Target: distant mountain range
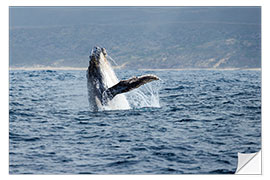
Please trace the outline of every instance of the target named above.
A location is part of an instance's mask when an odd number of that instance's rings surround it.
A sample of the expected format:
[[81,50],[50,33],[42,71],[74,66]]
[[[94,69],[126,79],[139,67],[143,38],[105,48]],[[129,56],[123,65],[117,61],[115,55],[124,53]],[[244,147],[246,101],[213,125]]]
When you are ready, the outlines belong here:
[[117,63],[120,67],[132,69],[149,68],[153,69],[200,68],[261,68],[261,11],[259,7],[251,7],[247,8],[235,7],[229,7],[223,8],[219,7],[205,8],[196,7],[188,8],[175,7],[161,8],[79,8],[26,8],[10,7],[10,67],[33,67],[37,66],[66,67],[87,67],[88,65],[90,51],[93,46],[98,45],[106,48],[108,53]]

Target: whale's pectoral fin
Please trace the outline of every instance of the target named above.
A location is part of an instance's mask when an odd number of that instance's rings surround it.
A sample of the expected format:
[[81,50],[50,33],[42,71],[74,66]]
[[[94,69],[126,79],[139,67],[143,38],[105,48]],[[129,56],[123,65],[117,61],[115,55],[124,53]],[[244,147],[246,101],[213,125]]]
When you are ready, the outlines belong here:
[[126,80],[122,80],[117,84],[109,88],[105,91],[105,93],[110,100],[114,98],[117,94],[119,94],[127,92],[139,87],[147,83],[152,81],[159,80],[159,79],[157,76],[153,75],[142,75],[144,76],[136,77],[136,76]]

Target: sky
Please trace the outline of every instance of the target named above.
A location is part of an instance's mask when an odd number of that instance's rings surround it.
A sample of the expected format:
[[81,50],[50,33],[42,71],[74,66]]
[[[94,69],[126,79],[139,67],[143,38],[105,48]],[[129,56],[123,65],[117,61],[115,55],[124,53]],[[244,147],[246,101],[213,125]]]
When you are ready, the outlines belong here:
[[188,21],[192,22],[197,21],[203,21],[207,22],[211,21],[224,22],[251,23],[261,24],[261,7],[10,7],[9,11],[10,17],[10,27],[33,26],[47,26],[70,25],[88,24],[119,23],[134,23],[158,21]]

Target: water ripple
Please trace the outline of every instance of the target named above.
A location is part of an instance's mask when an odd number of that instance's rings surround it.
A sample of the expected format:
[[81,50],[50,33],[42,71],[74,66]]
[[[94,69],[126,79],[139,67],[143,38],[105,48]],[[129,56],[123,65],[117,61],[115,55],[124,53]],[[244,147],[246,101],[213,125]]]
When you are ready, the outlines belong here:
[[[174,71],[170,72],[162,71],[150,71],[162,78],[160,93],[160,107],[138,107],[133,109],[97,112],[91,112],[88,104],[85,71],[17,71],[10,71],[9,118],[9,174],[230,174],[235,172],[237,164],[237,152],[250,153],[257,152],[261,147],[261,75],[259,71]],[[140,71],[119,71],[119,79],[132,76]]]

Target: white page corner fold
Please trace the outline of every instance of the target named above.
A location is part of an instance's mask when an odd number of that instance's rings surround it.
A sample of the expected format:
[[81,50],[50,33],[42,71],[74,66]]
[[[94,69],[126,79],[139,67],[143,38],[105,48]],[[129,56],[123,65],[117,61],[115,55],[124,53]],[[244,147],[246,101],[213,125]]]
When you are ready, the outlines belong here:
[[255,153],[252,153],[248,154],[238,153],[238,162],[237,169],[235,173],[236,174],[251,174],[260,175],[262,174],[261,167],[261,150]]

